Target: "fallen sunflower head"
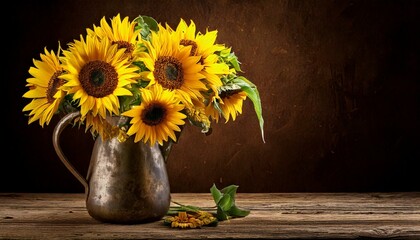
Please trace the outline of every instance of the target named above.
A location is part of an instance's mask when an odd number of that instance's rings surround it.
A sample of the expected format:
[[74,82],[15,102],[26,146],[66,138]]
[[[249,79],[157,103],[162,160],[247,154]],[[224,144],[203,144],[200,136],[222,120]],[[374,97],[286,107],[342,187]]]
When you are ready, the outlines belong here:
[[200,228],[203,226],[217,226],[218,221],[219,220],[210,213],[205,211],[189,212],[184,211],[182,212],[178,212],[178,215],[165,217],[163,221],[165,225],[171,226],[173,228]]

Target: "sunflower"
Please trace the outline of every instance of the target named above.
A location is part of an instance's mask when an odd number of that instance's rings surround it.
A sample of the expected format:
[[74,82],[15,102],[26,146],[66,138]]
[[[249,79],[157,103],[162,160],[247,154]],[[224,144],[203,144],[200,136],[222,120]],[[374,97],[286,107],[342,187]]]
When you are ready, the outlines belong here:
[[135,142],[142,140],[146,143],[149,142],[151,146],[157,142],[161,145],[163,145],[163,141],[168,141],[168,136],[174,141],[178,140],[176,138],[175,131],[180,132],[181,130],[180,126],[185,124],[184,120],[187,116],[180,112],[185,108],[176,97],[175,92],[162,88],[158,83],[148,88],[141,89],[142,103],[121,114],[124,116],[131,117],[130,123],[132,124],[126,133],[130,136],[135,134]]
[[200,101],[195,100],[194,99],[193,104],[186,104],[184,113],[185,112],[190,122],[191,123],[196,126],[202,128],[201,132],[203,133],[210,134],[211,132],[211,123],[209,117],[206,113],[205,109],[206,107],[204,103]]
[[225,47],[219,44],[215,44],[217,36],[217,30],[211,31],[207,30],[205,34],[199,33],[201,32],[196,33],[196,27],[195,23],[191,20],[189,27],[186,22],[182,18],[178,25],[174,34],[180,39],[180,44],[184,46],[191,46],[191,56],[200,56],[200,62],[204,67],[200,73],[204,75],[207,82],[212,90],[217,94],[217,88],[223,85],[218,75],[229,74],[229,68],[227,64],[223,63],[218,63],[219,56],[215,54],[215,52],[223,50]]
[[29,114],[29,124],[39,119],[40,126],[48,125],[53,116],[57,111],[61,102],[66,94],[61,88],[65,81],[58,77],[63,74],[64,70],[59,59],[59,52],[55,55],[54,51],[48,52],[46,48],[44,48],[45,54],[40,54],[41,60],[33,60],[34,66],[36,67],[30,67],[29,72],[32,77],[27,79],[27,87],[31,88],[22,96],[33,100],[23,108],[23,111],[31,111]]
[[81,40],[70,44],[69,50],[63,51],[65,57],[63,66],[67,73],[59,77],[68,81],[64,86],[69,94],[73,94],[73,100],[79,102],[82,121],[89,112],[92,116],[100,115],[104,120],[107,113],[119,115],[119,96],[129,96],[133,94],[127,88],[131,83],[135,82],[134,78],[137,77],[136,71],[137,69],[126,64],[128,59],[122,57],[124,53],[124,49],[118,49],[116,45],[112,45],[106,37],[100,41],[96,37],[87,36],[85,41],[81,35]]
[[237,115],[241,114],[242,112],[243,101],[246,100],[247,94],[240,89],[232,89],[226,90],[221,92],[218,96],[213,95],[211,103],[206,107],[206,113],[210,116],[218,123],[219,119],[220,111],[216,109],[220,108],[222,116],[225,118],[226,122],[228,122],[231,116],[233,121],[235,121]]
[[107,38],[111,41],[111,44],[117,44],[118,49],[125,48],[124,56],[128,57],[130,61],[133,60],[133,54],[135,51],[137,45],[139,33],[140,30],[135,30],[136,22],[131,22],[127,16],[122,21],[119,14],[111,19],[111,27],[103,16],[100,22],[100,26],[93,25],[93,30],[88,28],[87,32],[89,36],[96,36],[100,38],[100,39]]
[[148,86],[159,84],[165,89],[173,90],[183,103],[192,103],[192,99],[204,99],[200,91],[207,90],[205,84],[200,80],[204,78],[204,75],[200,73],[203,67],[199,62],[201,56],[190,56],[191,47],[180,48],[180,39],[174,35],[171,35],[172,30],[168,27],[166,29],[159,24],[159,29],[158,33],[154,32],[151,33],[151,41],[143,41],[148,51],[139,53],[138,60],[143,62],[149,71],[145,71],[143,75],[149,82]]

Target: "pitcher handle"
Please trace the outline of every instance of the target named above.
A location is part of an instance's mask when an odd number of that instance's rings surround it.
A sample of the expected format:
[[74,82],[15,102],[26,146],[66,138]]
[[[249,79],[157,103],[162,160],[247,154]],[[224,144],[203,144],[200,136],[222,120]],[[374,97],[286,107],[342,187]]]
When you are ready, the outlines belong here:
[[85,189],[87,193],[88,188],[88,184],[87,179],[80,174],[73,165],[72,165],[64,154],[61,148],[60,143],[60,136],[62,132],[69,123],[75,118],[79,116],[80,116],[80,112],[78,111],[76,112],[69,113],[62,118],[60,120],[57,124],[53,132],[53,145],[57,155],[65,166],[77,179],[85,188]]

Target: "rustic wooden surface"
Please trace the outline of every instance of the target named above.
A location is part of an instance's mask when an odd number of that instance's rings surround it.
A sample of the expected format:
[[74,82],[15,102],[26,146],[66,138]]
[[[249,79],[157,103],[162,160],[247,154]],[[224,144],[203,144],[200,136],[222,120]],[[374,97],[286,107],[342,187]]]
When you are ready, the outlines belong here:
[[[164,225],[161,221],[146,224],[128,225],[117,225],[98,222],[89,216],[85,208],[84,194],[74,194],[0,193],[0,239],[181,239],[195,239],[199,238],[212,239],[250,239],[254,238],[277,239],[348,239],[365,238],[420,239],[420,192],[408,192],[404,193],[251,193],[237,193],[236,206],[252,210],[249,216],[221,222],[215,227],[206,227],[199,229],[173,229]],[[213,206],[213,201],[210,194],[198,193],[172,193],[172,200],[180,203],[206,207]]]

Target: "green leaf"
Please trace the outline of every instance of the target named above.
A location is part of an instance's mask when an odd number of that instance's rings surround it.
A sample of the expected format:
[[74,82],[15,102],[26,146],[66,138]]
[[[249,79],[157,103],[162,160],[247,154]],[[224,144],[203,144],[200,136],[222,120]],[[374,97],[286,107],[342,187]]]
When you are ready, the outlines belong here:
[[262,114],[262,110],[261,101],[257,87],[250,81],[244,77],[242,76],[238,76],[240,77],[235,78],[233,82],[241,87],[242,90],[247,93],[248,96],[253,103],[256,114],[259,121],[261,132],[263,142],[265,143],[264,134],[264,120]]
[[[171,206],[168,211],[167,214],[170,215],[177,215],[179,211],[180,212],[197,212],[202,210],[202,208],[196,206],[188,205],[181,205],[179,206]],[[179,203],[173,202],[177,204]]]
[[244,217],[248,215],[249,215],[250,211],[250,210],[241,209],[239,208],[235,205],[233,206],[229,209],[228,214],[233,217]]
[[159,30],[157,21],[153,18],[148,16],[142,16],[144,23],[146,23],[150,29],[151,30],[157,32]]
[[230,54],[231,50],[231,48],[225,48],[221,50],[219,56],[223,58],[227,58]]
[[218,53],[219,57],[219,61],[226,63],[229,67],[234,69],[237,71],[242,71],[240,67],[240,63],[236,55],[232,52],[231,53],[231,48],[224,48]]
[[133,105],[139,105],[141,102],[141,98],[140,87],[136,85],[136,86],[129,89],[132,93],[132,95],[130,96],[123,96],[119,97],[121,104],[120,103],[120,108],[121,112],[126,112],[124,111],[130,110]]
[[221,198],[222,198],[222,194],[218,188],[217,188],[215,184],[213,184],[213,185],[210,189],[210,191],[213,197],[215,203],[218,204]]
[[228,220],[229,218],[228,214],[219,207],[217,208],[217,212],[216,216],[219,221]]
[[230,195],[226,194],[225,195],[224,194],[220,200],[217,205],[224,211],[228,211],[234,204],[234,202],[232,198],[231,199]]
[[[238,217],[243,217],[247,216],[250,212],[249,210],[241,209],[235,205],[235,197],[238,187],[237,185],[230,185],[226,187],[221,190],[218,189],[214,183],[210,189],[210,191],[216,204],[217,211],[212,213],[213,215],[215,214],[218,221],[229,220],[227,219]],[[183,205],[179,203],[171,201],[179,206],[172,206],[167,213],[169,215],[177,215],[180,211],[187,212],[210,211],[214,211],[213,207],[210,209],[187,205]]]
[[231,185],[226,187],[221,190],[220,190],[223,194],[227,195],[226,194],[230,196],[233,201],[235,200],[235,197],[238,186],[236,185]]
[[180,210],[169,209],[166,214],[169,215],[177,215],[179,211],[180,213]]
[[158,31],[158,23],[152,17],[146,16],[141,16],[141,15],[134,19],[134,21],[138,23],[137,24],[135,28],[136,30],[140,29],[140,34],[144,40],[150,40],[150,37],[151,31]]
[[240,64],[236,55],[233,54],[235,53],[231,53],[231,54],[228,59],[229,59],[229,63],[233,66],[236,71],[241,71]]

